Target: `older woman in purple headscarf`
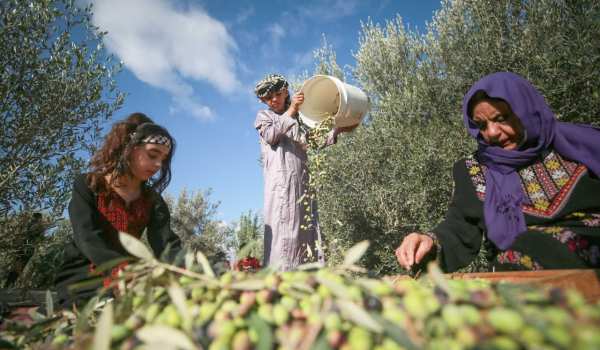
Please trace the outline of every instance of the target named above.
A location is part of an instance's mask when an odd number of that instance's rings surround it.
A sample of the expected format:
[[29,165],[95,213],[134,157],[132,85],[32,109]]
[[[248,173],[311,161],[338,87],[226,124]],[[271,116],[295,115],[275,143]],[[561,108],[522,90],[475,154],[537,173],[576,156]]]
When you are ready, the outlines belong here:
[[514,73],[498,72],[487,76],[476,82],[466,95],[463,102],[464,121],[470,135],[478,141],[478,148],[474,155],[455,163],[453,171],[455,186],[453,198],[444,221],[430,233],[410,233],[396,250],[396,256],[401,266],[409,269],[430,253],[435,253],[445,271],[451,272],[469,265],[478,255],[484,239],[491,270],[527,270],[600,267],[600,130],[590,126],[559,122],[541,94],[524,78]]

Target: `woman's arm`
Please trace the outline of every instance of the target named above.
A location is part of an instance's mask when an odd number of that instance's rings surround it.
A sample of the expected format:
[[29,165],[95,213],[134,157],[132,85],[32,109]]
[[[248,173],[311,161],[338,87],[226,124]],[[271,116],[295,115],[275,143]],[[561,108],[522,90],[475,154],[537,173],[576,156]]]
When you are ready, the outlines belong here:
[[337,139],[338,135],[344,132],[350,132],[354,130],[359,124],[356,124],[356,125],[344,127],[337,127],[328,132],[325,142],[325,146],[329,146],[334,144],[337,143]]
[[270,145],[277,145],[282,137],[284,137],[287,131],[298,122],[287,113],[287,112],[274,118],[270,117],[267,111],[262,110],[258,112],[255,123],[255,127],[258,131],[261,138]]
[[88,186],[85,175],[81,175],[76,178],[74,183],[71,200],[69,204],[69,216],[73,231],[75,244],[85,257],[97,266],[115,259],[123,258],[123,255],[112,249],[102,237],[103,231],[98,219],[99,215],[94,195]]
[[[475,259],[480,249],[483,236],[483,231],[480,225],[483,219],[482,204],[477,197],[465,164],[464,159],[455,163],[453,171],[454,183],[454,193],[445,218],[433,231],[438,240],[441,247],[440,260],[443,269],[448,272],[452,272],[462,267],[466,266]],[[469,208],[471,213],[481,210],[481,215],[468,215]]]

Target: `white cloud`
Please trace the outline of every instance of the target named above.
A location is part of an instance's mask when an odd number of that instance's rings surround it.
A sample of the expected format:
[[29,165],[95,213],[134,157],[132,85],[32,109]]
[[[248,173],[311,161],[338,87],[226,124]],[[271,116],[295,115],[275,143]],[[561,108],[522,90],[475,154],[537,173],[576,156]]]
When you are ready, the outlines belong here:
[[176,115],[182,112],[190,114],[194,117],[202,121],[210,120],[214,119],[215,114],[210,107],[201,104],[193,100],[193,98],[189,96],[176,96],[172,99],[174,103],[169,109],[171,115]]
[[266,39],[262,41],[260,48],[260,52],[263,57],[271,57],[275,54],[281,50],[281,41],[287,34],[285,30],[281,25],[277,23],[273,23],[268,26],[264,29],[266,33]]
[[210,108],[194,101],[194,90],[190,83],[197,81],[207,82],[224,94],[232,92],[241,85],[235,73],[235,61],[233,55],[238,46],[228,32],[224,24],[208,15],[203,9],[195,7],[177,8],[167,0],[94,0],[94,24],[107,31],[106,46],[108,50],[118,56],[131,71],[141,80],[156,87],[167,90],[172,96],[175,110],[183,109],[201,119],[211,118],[213,114]]
[[276,23],[273,24],[267,28],[267,30],[271,37],[271,40],[273,47],[278,48],[281,41],[285,36],[286,34],[285,30],[280,24]]

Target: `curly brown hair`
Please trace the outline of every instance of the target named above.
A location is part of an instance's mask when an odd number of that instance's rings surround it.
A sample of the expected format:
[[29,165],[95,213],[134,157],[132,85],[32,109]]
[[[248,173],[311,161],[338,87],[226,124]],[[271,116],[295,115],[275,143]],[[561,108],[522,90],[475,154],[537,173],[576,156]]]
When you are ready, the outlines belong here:
[[[129,115],[125,120],[115,123],[106,137],[103,145],[93,156],[90,163],[91,170],[87,176],[88,183],[91,189],[96,193],[108,191],[109,186],[113,185],[120,178],[131,175],[130,164],[131,153],[135,146],[141,144],[141,140],[150,135],[160,135],[168,137],[171,142],[171,146],[170,151],[167,157],[162,163],[158,178],[152,178],[145,184],[146,188],[154,190],[158,193],[162,193],[169,183],[171,179],[171,162],[175,149],[175,141],[166,129],[161,126],[154,123],[149,117],[142,113],[137,112]],[[107,184],[105,180],[105,176],[110,174],[111,183]]]

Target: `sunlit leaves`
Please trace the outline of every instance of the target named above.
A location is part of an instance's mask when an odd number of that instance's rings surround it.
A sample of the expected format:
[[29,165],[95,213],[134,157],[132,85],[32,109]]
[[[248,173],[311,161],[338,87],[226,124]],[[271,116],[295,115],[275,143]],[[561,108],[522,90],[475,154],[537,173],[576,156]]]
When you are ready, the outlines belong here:
[[[373,243],[362,261],[371,269],[383,274],[401,272],[392,252],[404,235],[412,231],[432,229],[443,218],[452,193],[452,164],[475,149],[475,144],[466,134],[462,121],[462,97],[472,83],[484,75],[499,70],[514,71],[530,79],[543,94],[561,120],[600,124],[600,3],[591,0],[575,1],[538,0],[534,1],[486,0],[477,1],[457,0],[444,2],[427,26],[418,28],[409,25],[399,16],[384,23],[364,22],[358,40],[358,49],[353,53],[356,60],[345,72],[371,97],[372,107],[366,122],[352,133],[342,137],[334,147],[328,147],[327,178],[318,194],[320,224],[326,235],[326,250],[329,263],[341,263],[344,258],[343,252],[357,242],[368,239]],[[325,43],[318,53],[317,68],[335,67],[330,61],[335,55]]]
[[154,256],[148,247],[144,243],[127,233],[123,232],[119,232],[119,239],[124,248],[132,255],[139,258],[147,261],[151,261],[155,260]]
[[214,277],[215,275],[211,266],[208,260],[204,254],[200,251],[199,250],[196,254],[196,256],[197,260],[202,267],[204,274],[205,274],[210,277]]
[[92,348],[92,350],[109,350],[111,342],[111,332],[113,325],[113,303],[109,303],[104,307],[94,334],[94,338]]
[[179,330],[167,326],[155,325],[150,325],[142,328],[136,333],[137,337],[151,348],[156,348],[171,349],[173,348],[185,350],[196,350],[197,348],[187,336],[187,335]]
[[344,266],[349,266],[357,264],[358,262],[363,256],[366,252],[370,244],[369,241],[363,241],[358,243],[348,250],[345,255],[344,262]]
[[86,160],[86,152],[98,139],[101,126],[122,103],[123,95],[114,89],[115,83],[112,76],[119,69],[104,52],[101,44],[102,34],[94,31],[89,22],[90,10],[75,6],[73,1],[27,1],[10,0],[0,3],[0,66],[4,68],[0,72],[0,187],[0,216],[24,210],[49,210],[60,216],[66,203],[74,174],[82,171]]

